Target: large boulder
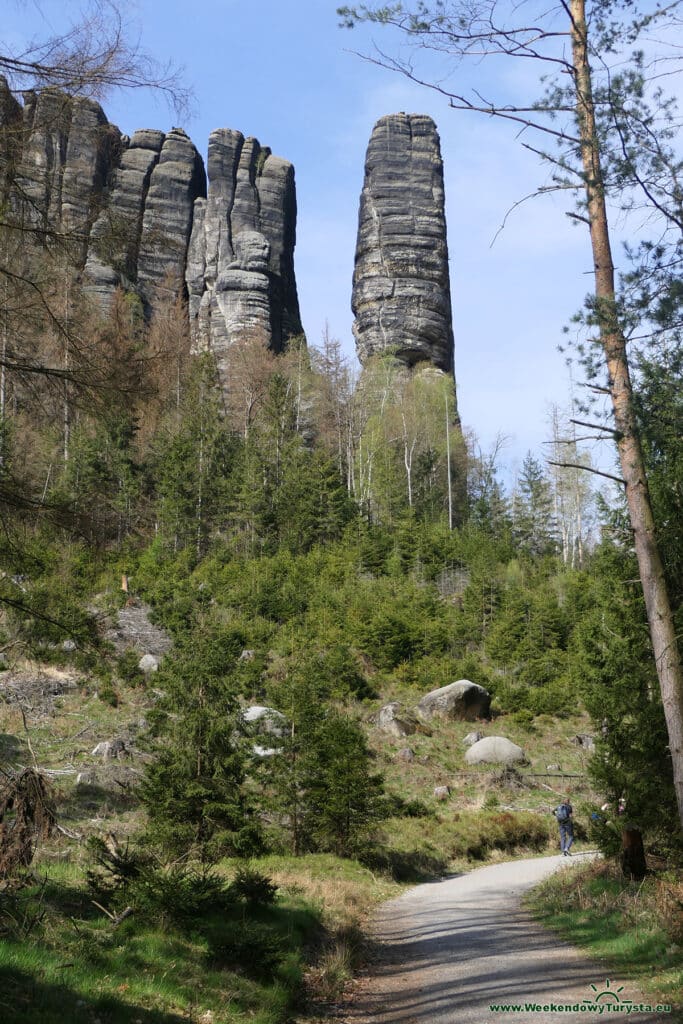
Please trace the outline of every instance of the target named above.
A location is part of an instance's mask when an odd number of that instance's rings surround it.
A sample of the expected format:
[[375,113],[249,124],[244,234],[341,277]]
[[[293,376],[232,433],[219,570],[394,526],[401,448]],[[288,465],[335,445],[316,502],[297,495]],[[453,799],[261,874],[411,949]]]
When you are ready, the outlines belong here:
[[119,758],[125,754],[127,749],[125,741],[118,737],[111,740],[99,742],[92,751],[92,756],[100,756],[106,762],[114,758]]
[[414,734],[420,730],[420,724],[413,713],[407,709],[397,700],[384,706],[374,715],[372,720],[381,731],[391,736],[399,738]]
[[148,675],[159,670],[159,663],[158,658],[154,655],[147,653],[141,657],[138,663],[138,669],[146,675]]
[[277,741],[284,737],[287,726],[287,719],[282,713],[270,707],[258,705],[246,707],[242,712],[242,719],[248,725],[250,734],[256,740],[260,739],[268,742],[256,742],[252,747],[253,754],[260,758],[271,757],[281,752],[282,747]]
[[246,708],[242,713],[243,720],[252,727],[252,732],[256,734],[265,734],[281,738],[285,732],[287,721],[282,713],[272,708],[265,706],[254,705]]
[[477,684],[467,680],[463,679],[430,692],[419,701],[417,709],[422,716],[428,719],[439,717],[451,719],[472,721],[478,718],[486,718],[489,714],[491,697],[487,690]]
[[508,765],[525,762],[527,759],[524,750],[503,736],[490,736],[482,739],[471,746],[465,753],[465,761],[469,764],[476,764],[487,763]]
[[415,759],[415,754],[413,750],[409,747],[404,747],[397,752],[396,759],[407,763],[412,763]]

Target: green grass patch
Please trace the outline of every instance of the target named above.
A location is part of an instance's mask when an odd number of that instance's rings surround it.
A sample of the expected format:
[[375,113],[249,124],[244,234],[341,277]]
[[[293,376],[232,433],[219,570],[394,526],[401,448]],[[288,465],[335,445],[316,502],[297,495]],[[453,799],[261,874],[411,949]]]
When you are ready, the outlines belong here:
[[640,883],[626,881],[613,863],[599,861],[556,874],[537,887],[528,899],[528,905],[537,917],[569,941],[587,950],[592,956],[603,959],[615,970],[634,981],[652,1000],[678,1007],[671,1021],[683,1018],[683,876],[674,872],[650,876]]
[[391,819],[384,824],[385,844],[378,855],[378,866],[384,866],[402,881],[415,882],[485,861],[496,854],[510,856],[528,855],[547,850],[556,830],[551,820],[530,812],[514,812],[506,810],[460,810],[450,806],[428,817]]
[[78,1024],[98,1019],[104,1024],[159,1024],[206,1019],[218,1024],[239,1024],[247,1020],[261,1024],[278,1024],[288,1018],[301,993],[306,946],[322,927],[320,911],[301,895],[283,892],[272,905],[253,906],[243,901],[222,903],[184,922],[162,913],[132,911],[118,926],[93,903],[89,892],[71,871],[60,867],[43,885],[3,894],[0,899],[0,1009],[4,1024],[63,1024],[64,1020]]

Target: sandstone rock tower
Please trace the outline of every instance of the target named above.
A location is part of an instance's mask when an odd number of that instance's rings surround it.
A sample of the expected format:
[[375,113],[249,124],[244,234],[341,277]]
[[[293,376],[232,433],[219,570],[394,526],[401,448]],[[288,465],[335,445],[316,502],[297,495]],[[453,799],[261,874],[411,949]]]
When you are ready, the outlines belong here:
[[39,229],[59,234],[73,266],[82,272],[83,289],[105,310],[118,286],[138,294],[148,316],[181,294],[187,299],[194,346],[214,351],[223,382],[229,378],[229,348],[238,339],[250,336],[277,353],[285,349],[288,339],[302,333],[293,263],[296,225],[296,198],[293,166],[239,132],[221,128],[210,135],[208,157],[209,184],[201,155],[183,130],[175,127],[168,133],[144,128],[127,137],[108,121],[100,105],[83,97],[71,97],[54,88],[25,94],[22,107],[0,75],[0,199],[8,199],[18,217]]
[[408,366],[425,361],[445,372],[453,371],[453,337],[444,199],[443,168],[439,137],[434,122],[427,115],[398,113],[382,117],[374,127],[367,151],[364,184],[361,196],[352,299],[355,321],[353,329],[361,365],[374,354],[392,351],[398,360]]
[[186,272],[191,327],[196,346],[214,351],[220,368],[234,339],[254,337],[275,352],[282,351],[288,339],[302,333],[293,263],[296,223],[296,198],[293,166],[261,146],[257,140],[228,129],[220,129],[210,135],[208,153],[209,197],[196,199]]

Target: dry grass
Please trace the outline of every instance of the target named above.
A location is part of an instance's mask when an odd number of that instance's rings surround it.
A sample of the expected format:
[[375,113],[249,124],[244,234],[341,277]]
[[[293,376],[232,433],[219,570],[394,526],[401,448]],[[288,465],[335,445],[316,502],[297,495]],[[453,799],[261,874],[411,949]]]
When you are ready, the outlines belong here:
[[659,1002],[672,1004],[680,1009],[683,989],[683,876],[680,871],[649,875],[640,883],[626,881],[615,863],[597,861],[568,872],[561,872],[546,881],[531,897],[531,906],[541,918],[572,942],[585,948],[593,955],[600,957],[630,977]]
[[356,862],[339,860],[331,855],[306,855],[300,858],[266,857],[254,862],[258,869],[269,875],[283,893],[292,898],[299,898],[319,911],[324,931],[316,937],[316,947],[311,956],[311,964],[305,976],[307,999],[311,1011],[325,1019],[327,1006],[340,996],[362,958],[366,919],[379,903],[402,892],[400,885],[363,867]]

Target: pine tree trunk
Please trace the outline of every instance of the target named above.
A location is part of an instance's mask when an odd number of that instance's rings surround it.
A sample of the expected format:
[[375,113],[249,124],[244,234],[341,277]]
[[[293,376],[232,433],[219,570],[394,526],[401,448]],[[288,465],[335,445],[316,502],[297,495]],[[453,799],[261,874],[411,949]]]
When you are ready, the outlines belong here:
[[576,101],[576,112],[579,125],[587,207],[594,263],[596,310],[607,369],[619,454],[635,548],[644,595],[650,633],[668,733],[679,816],[683,827],[683,674],[672,612],[656,538],[654,520],[634,407],[625,338],[619,323],[608,221],[606,209],[599,139],[596,125],[585,15],[585,0],[571,0],[573,70]]

